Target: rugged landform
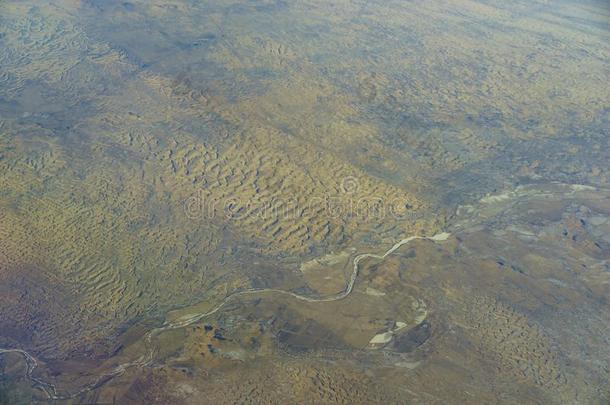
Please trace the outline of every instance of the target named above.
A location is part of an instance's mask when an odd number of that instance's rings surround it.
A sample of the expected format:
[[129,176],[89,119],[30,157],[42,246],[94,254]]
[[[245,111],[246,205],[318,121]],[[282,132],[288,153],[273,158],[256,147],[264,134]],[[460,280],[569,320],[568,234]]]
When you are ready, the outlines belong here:
[[0,0],[0,403],[28,404],[33,402],[147,404],[255,403],[607,403],[610,397],[610,234],[609,9],[604,2],[388,1],[227,1]]

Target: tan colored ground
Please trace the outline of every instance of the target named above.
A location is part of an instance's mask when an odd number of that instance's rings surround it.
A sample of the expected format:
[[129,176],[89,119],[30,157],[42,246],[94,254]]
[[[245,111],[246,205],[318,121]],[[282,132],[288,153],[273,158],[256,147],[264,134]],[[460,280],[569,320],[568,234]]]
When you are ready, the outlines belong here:
[[[20,348],[39,359],[34,376],[56,384],[60,394],[74,393],[113,368],[147,353],[146,333],[162,323],[208,311],[232,293],[251,288],[281,289],[312,297],[332,296],[344,290],[357,252],[381,253],[403,237],[450,230],[449,242],[415,241],[384,260],[365,260],[353,294],[338,302],[310,303],[268,293],[235,300],[206,320],[156,336],[154,364],[127,372],[72,400],[76,403],[221,403],[225,402],[394,403],[604,403],[608,395],[608,316],[609,176],[607,8],[595,2],[514,3],[456,0],[447,2],[263,1],[59,1],[0,1],[0,348]],[[0,401],[28,403],[45,395],[23,376],[24,359],[9,353],[0,356]],[[207,322],[228,337],[221,341],[204,329]],[[588,184],[597,188],[551,186],[553,182]],[[390,342],[370,344],[372,338],[383,334]]]

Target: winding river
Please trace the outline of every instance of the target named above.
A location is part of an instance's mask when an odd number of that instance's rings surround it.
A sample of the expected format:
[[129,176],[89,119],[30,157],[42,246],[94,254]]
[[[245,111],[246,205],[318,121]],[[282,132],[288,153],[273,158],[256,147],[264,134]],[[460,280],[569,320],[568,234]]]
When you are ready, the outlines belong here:
[[341,293],[329,297],[318,298],[302,295],[289,291],[277,289],[250,289],[238,291],[228,295],[225,299],[212,309],[206,312],[190,315],[171,322],[167,322],[161,326],[150,330],[145,336],[145,342],[149,348],[148,353],[132,361],[120,364],[108,372],[101,375],[92,383],[73,393],[59,394],[55,385],[34,376],[33,373],[38,364],[34,356],[26,351],[19,349],[0,348],[0,355],[6,353],[16,353],[22,355],[26,362],[26,377],[36,386],[42,389],[51,400],[65,400],[74,398],[99,387],[117,376],[121,375],[128,369],[134,367],[144,367],[152,364],[155,354],[155,349],[152,343],[152,339],[165,331],[183,328],[193,324],[220,311],[225,305],[237,297],[249,295],[269,293],[287,295],[298,300],[315,303],[330,302],[344,299],[352,293],[359,271],[359,265],[362,260],[370,258],[383,260],[402,246],[414,240],[424,239],[436,242],[446,241],[450,236],[446,231],[432,236],[411,236],[399,241],[384,253],[380,255],[369,253],[365,253],[355,256],[351,276],[345,288]]

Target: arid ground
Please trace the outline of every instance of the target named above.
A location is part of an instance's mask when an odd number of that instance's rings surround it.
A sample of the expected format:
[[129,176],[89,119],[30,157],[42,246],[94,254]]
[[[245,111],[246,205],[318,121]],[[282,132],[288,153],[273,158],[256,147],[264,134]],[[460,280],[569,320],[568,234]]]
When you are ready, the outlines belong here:
[[610,8],[607,1],[386,0],[0,0],[0,403],[117,404],[373,404],[606,404],[610,402]]

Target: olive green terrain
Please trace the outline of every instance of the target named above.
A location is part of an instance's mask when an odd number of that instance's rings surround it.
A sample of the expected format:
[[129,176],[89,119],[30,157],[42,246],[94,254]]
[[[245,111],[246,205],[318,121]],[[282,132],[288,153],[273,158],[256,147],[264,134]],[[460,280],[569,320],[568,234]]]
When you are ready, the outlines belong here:
[[[322,1],[242,0],[228,1],[0,0],[0,349],[26,351],[36,362],[34,369],[19,352],[0,353],[0,403],[27,403],[55,397],[74,403],[605,403],[610,397],[610,310],[610,7],[602,1]],[[448,241],[416,240],[383,259],[354,260],[362,252],[381,254],[410,235],[429,235],[451,232]],[[353,288],[341,300],[318,301],[344,293],[355,265],[359,273]],[[265,292],[234,296],[251,288]],[[154,329],[183,322],[185,327]]]

